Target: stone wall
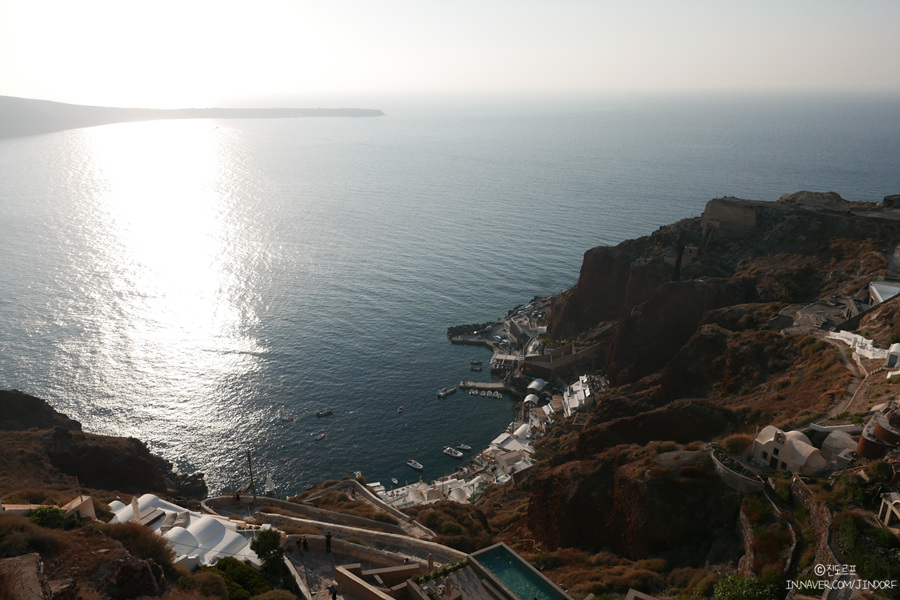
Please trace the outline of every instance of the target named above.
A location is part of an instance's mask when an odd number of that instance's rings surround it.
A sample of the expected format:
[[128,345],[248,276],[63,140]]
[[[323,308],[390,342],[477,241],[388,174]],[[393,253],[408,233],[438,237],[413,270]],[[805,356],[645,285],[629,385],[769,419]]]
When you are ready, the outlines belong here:
[[815,564],[835,565],[840,563],[833,553],[830,547],[831,513],[824,504],[816,502],[811,489],[800,479],[795,477],[792,483],[791,490],[792,495],[809,511],[809,516],[816,538],[815,542],[816,546]]

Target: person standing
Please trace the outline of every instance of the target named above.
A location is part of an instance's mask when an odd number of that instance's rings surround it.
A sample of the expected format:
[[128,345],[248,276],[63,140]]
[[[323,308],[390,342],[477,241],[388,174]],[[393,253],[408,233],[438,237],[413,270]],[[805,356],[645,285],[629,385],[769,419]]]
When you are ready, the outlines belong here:
[[325,551],[328,553],[332,552],[331,551],[331,543],[332,535],[329,530],[329,532],[326,532],[325,539]]

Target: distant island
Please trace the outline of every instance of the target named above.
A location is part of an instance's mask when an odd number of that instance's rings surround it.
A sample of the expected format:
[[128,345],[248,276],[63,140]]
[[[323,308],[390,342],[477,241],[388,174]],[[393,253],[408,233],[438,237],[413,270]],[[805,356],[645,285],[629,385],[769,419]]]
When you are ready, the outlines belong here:
[[14,137],[123,122],[170,119],[216,118],[221,119],[254,118],[347,117],[373,117],[384,116],[383,111],[378,109],[344,108],[194,108],[172,109],[126,108],[79,105],[5,96],[0,96],[0,137]]

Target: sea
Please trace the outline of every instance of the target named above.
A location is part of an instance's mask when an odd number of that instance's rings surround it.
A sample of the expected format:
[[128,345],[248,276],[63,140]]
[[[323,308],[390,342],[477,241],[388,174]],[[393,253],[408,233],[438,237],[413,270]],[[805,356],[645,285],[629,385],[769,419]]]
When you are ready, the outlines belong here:
[[[441,448],[462,443],[483,449],[515,419],[516,401],[456,394],[440,400],[436,390],[469,379],[491,381],[491,374],[470,372],[469,362],[491,358],[487,348],[450,345],[446,327],[498,319],[514,307],[574,285],[586,250],[649,234],[662,225],[701,214],[708,199],[724,196],[773,201],[796,190],[835,191],[848,200],[876,202],[900,191],[900,96],[733,96],[466,99],[384,102],[385,117],[157,121],[118,124],[0,140],[0,386],[42,397],[93,433],[137,437],[184,472],[204,471],[211,493],[230,492],[248,480],[248,451],[257,477],[271,476],[280,495],[296,494],[312,484],[361,472],[370,483],[438,478],[460,465]],[[411,457],[425,465],[421,474],[405,465]],[[332,407],[330,416],[316,417],[315,411]]]

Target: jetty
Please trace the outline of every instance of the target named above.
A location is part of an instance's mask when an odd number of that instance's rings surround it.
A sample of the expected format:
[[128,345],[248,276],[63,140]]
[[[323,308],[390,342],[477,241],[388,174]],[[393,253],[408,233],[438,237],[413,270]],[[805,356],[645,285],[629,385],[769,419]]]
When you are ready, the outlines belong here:
[[500,382],[479,382],[464,380],[459,383],[459,389],[474,389],[492,391],[508,392],[509,391],[504,383]]

